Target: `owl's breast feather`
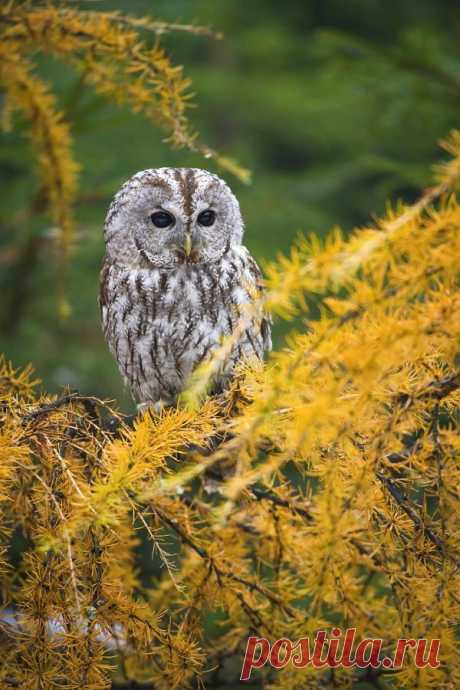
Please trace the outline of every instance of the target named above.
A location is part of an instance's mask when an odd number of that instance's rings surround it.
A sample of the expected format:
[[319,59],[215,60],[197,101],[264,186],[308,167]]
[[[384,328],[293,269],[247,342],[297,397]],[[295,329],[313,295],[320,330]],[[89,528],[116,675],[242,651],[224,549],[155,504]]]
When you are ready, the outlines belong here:
[[[219,262],[211,264],[178,265],[173,268],[141,267],[125,267],[113,264],[103,271],[103,285],[101,279],[101,303],[104,332],[122,373],[138,399],[173,398],[184,386],[189,374],[234,330],[240,315],[239,306],[252,300],[257,290],[257,267],[246,250],[240,247],[238,252],[231,253]],[[259,325],[247,330],[227,363],[230,368],[244,354],[262,357],[266,344]]]

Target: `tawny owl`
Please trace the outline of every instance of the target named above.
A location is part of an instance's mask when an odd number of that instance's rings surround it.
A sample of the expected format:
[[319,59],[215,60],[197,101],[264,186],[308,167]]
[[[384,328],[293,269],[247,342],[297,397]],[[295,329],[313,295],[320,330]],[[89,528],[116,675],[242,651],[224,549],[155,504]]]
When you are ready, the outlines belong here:
[[[252,301],[261,289],[259,268],[242,241],[244,227],[237,199],[223,180],[205,170],[181,168],[157,168],[138,172],[125,183],[114,197],[106,217],[105,230],[106,253],[101,273],[100,302],[103,330],[110,349],[136,401],[141,404],[174,404],[194,369],[210,355],[234,329],[240,317],[241,305]],[[225,389],[235,365],[242,357],[261,357],[271,346],[269,318],[253,318],[251,325],[239,337],[214,382],[214,392]]]

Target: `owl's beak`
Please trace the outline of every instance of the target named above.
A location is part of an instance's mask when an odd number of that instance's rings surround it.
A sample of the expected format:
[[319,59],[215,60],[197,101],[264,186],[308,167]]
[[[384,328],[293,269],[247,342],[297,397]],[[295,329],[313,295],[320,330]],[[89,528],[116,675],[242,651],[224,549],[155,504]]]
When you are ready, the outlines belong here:
[[188,233],[185,237],[183,246],[186,257],[188,257],[191,255],[192,249],[193,248],[191,236]]
[[181,260],[186,262],[196,263],[199,259],[199,248],[193,240],[191,235],[187,233],[184,237],[182,241],[181,248],[177,247],[178,255]]

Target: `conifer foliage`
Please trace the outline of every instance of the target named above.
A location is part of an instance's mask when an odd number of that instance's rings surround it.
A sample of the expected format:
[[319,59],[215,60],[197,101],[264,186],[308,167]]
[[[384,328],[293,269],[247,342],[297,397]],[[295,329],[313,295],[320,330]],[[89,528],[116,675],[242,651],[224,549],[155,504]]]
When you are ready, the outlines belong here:
[[[460,369],[460,208],[454,192],[460,180],[460,135],[454,132],[445,145],[452,158],[436,171],[437,181],[415,204],[392,209],[372,227],[357,229],[347,239],[334,230],[323,244],[313,237],[300,239],[290,254],[267,266],[265,300],[250,309],[269,309],[276,318],[301,318],[308,324],[290,335],[285,346],[264,364],[247,362],[224,396],[206,397],[207,384],[231,340],[194,377],[180,405],[157,414],[146,412],[132,422],[104,401],[67,392],[57,397],[41,393],[30,369],[19,371],[3,359],[0,363],[0,517],[1,557],[0,682],[1,688],[82,690],[235,687],[248,635],[296,640],[336,626],[357,628],[357,638],[382,638],[390,656],[398,638],[440,638],[440,667],[417,668],[409,660],[400,671],[284,667],[279,672],[264,666],[250,679],[281,690],[358,687],[452,690],[460,684],[455,629],[460,617],[459,437]],[[30,117],[51,207],[65,219],[74,190],[75,170],[69,150],[69,132],[55,108],[50,90],[38,81],[22,52],[31,47],[46,48],[87,68],[94,85],[160,116],[176,143],[192,144],[183,120],[182,78],[159,48],[146,54],[128,20],[46,4],[18,3],[2,8],[2,77],[12,103]],[[150,541],[153,558],[161,564],[158,576],[146,579],[139,567],[139,541]],[[255,314],[242,313],[239,329]],[[147,63],[155,70],[154,85],[149,81]],[[320,319],[310,318],[320,302]]]

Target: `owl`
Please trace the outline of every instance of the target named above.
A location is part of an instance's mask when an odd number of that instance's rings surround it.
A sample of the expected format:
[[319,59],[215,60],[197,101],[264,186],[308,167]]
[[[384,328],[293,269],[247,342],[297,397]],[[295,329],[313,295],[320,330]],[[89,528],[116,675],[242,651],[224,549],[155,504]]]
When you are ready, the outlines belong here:
[[255,317],[246,329],[234,330],[240,319],[242,306],[253,301],[262,291],[260,270],[242,241],[244,228],[238,201],[226,183],[216,175],[202,169],[165,167],[140,171],[123,184],[111,203],[106,217],[104,234],[106,249],[101,275],[99,299],[103,332],[124,379],[140,407],[174,405],[196,367],[208,359],[228,335],[235,333],[231,351],[213,381],[211,392],[222,392],[231,379],[235,365],[244,358],[263,358],[264,352],[271,348],[270,322],[267,316]]

